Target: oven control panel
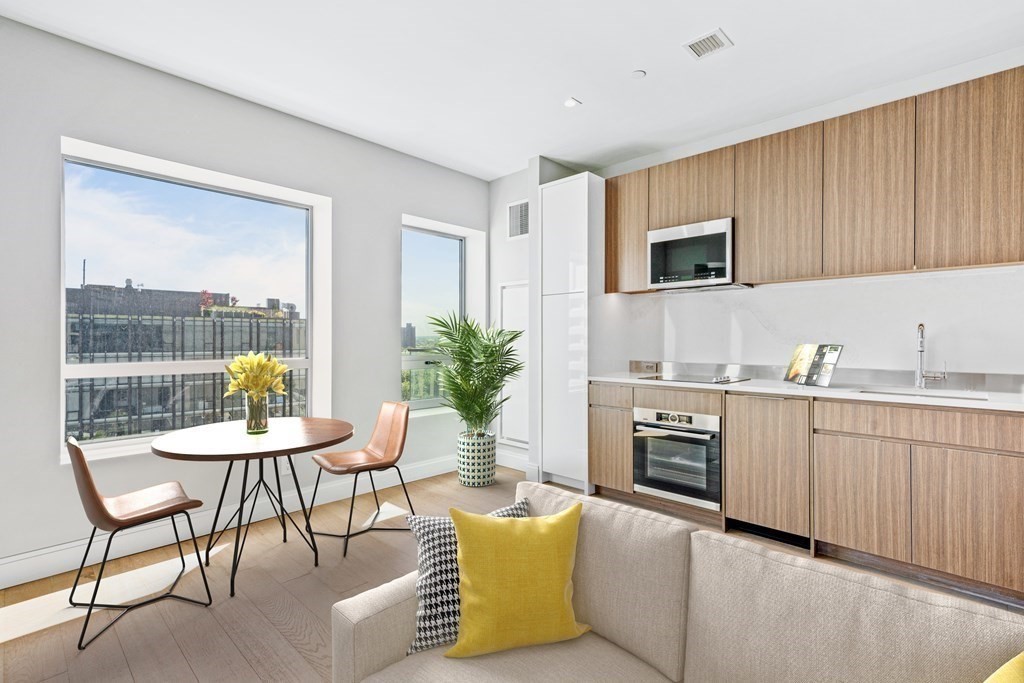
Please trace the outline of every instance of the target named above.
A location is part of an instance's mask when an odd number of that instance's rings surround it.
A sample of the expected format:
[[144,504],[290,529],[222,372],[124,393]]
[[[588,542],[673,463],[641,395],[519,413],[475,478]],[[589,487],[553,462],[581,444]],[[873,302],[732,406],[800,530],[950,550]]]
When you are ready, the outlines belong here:
[[692,425],[693,421],[693,415],[670,412],[664,412],[656,411],[656,421],[676,425]]

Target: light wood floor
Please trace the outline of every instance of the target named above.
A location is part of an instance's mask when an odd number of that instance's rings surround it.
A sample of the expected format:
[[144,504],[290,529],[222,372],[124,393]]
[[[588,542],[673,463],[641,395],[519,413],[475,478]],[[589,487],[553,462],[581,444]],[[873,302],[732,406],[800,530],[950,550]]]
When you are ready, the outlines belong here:
[[[360,536],[350,542],[348,558],[342,559],[342,540],[319,537],[320,567],[313,567],[311,550],[292,535],[287,544],[281,544],[281,528],[275,518],[252,524],[236,583],[236,598],[227,597],[232,552],[225,550],[212,557],[207,571],[215,602],[209,609],[167,600],[131,613],[81,653],[76,649],[82,618],[0,645],[0,681],[7,683],[50,681],[158,681],[162,683],[181,681],[320,681],[331,679],[330,609],[335,602],[403,575],[416,569],[416,543],[411,533],[385,532]],[[512,503],[521,472],[500,467],[495,486],[477,489],[460,486],[454,473],[408,483],[410,495],[418,514],[447,515],[449,506],[481,513]],[[0,591],[0,607],[71,587],[74,571]],[[177,557],[174,545],[110,561],[105,577]],[[313,512],[314,528],[342,532],[348,513],[348,500],[319,506]],[[201,598],[201,578],[195,570],[183,579],[178,591]],[[374,509],[372,494],[356,497],[356,519],[358,523]],[[407,508],[400,486],[380,491],[382,499]],[[110,617],[101,611],[95,613],[90,628],[103,626]],[[381,525],[404,526],[401,517]],[[95,575],[95,565],[85,570],[91,580]],[[225,534],[220,543],[233,540],[232,534]]]

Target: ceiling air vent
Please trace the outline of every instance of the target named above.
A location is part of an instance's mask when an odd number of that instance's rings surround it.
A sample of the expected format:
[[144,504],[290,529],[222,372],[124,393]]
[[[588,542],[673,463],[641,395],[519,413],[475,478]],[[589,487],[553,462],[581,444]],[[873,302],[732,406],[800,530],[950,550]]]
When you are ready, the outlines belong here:
[[529,232],[529,222],[528,201],[525,200],[508,204],[508,239],[526,236]]
[[692,41],[686,46],[695,59],[702,59],[714,53],[719,52],[732,46],[732,42],[720,28],[718,30]]

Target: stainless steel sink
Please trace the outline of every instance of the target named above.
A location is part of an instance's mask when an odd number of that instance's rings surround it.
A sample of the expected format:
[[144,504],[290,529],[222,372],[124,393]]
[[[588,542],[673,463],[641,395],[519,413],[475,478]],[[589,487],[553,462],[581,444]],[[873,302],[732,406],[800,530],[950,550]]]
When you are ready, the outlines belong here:
[[919,389],[911,387],[859,387],[858,393],[868,393],[937,398],[944,398],[962,400],[989,401],[988,393],[964,390]]

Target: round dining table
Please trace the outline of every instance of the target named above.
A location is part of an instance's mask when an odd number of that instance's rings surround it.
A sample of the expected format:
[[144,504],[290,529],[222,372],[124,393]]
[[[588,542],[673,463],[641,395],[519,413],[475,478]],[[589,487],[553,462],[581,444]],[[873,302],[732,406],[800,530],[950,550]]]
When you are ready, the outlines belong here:
[[[177,430],[157,437],[151,444],[151,450],[157,456],[174,460],[204,462],[226,462],[228,466],[207,544],[205,562],[209,566],[211,548],[234,523],[236,530],[230,580],[230,596],[235,596],[235,579],[251,521],[261,491],[265,492],[282,528],[283,542],[287,542],[287,522],[291,523],[314,554],[314,565],[318,567],[318,550],[310,522],[310,517],[292,459],[293,455],[317,450],[341,443],[353,437],[354,428],[349,422],[327,418],[296,417],[270,418],[268,432],[256,435],[247,434],[245,421],[221,422]],[[232,470],[236,461],[244,462],[239,507],[218,532],[217,526]],[[278,457],[287,458],[305,525],[300,527],[284,506]],[[276,486],[276,493],[265,477],[264,463],[268,458],[273,463]],[[254,460],[258,466],[257,479],[250,485],[249,481],[250,465]],[[244,514],[246,503],[250,503],[248,518]]]

